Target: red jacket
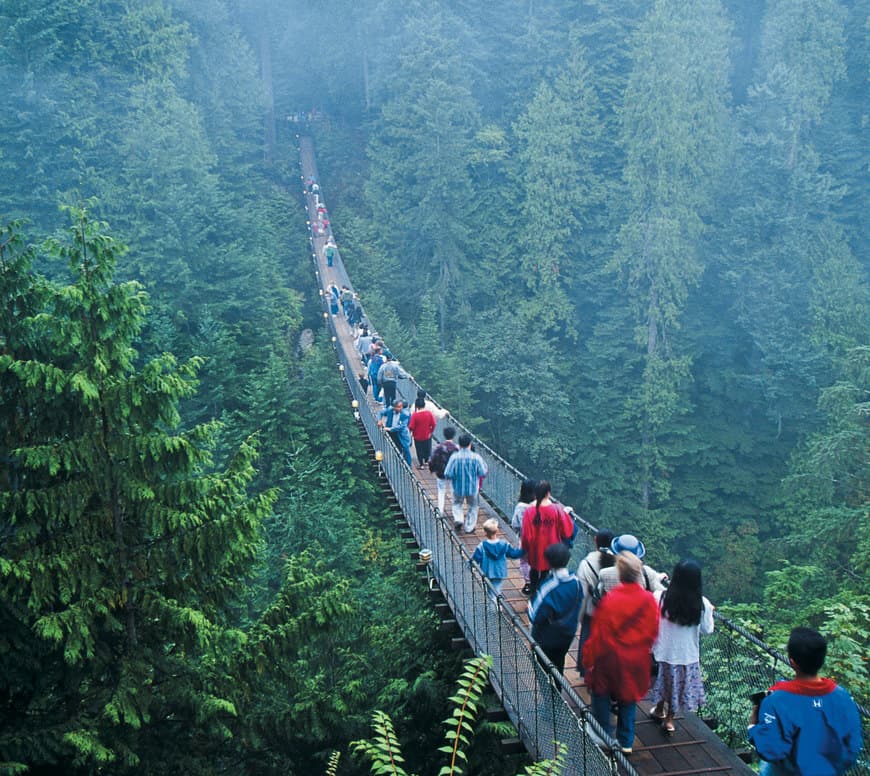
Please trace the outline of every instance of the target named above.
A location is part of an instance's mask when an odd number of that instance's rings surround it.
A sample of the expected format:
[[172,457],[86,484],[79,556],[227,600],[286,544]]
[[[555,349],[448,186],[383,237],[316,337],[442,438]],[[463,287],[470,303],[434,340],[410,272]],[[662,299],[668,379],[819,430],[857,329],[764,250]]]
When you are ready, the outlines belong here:
[[436,421],[431,411],[425,409],[421,409],[414,412],[411,416],[408,426],[415,441],[423,441],[431,438],[436,426]]
[[521,545],[528,553],[527,560],[531,568],[537,571],[548,571],[550,567],[543,555],[548,546],[573,538],[575,527],[572,519],[559,504],[552,503],[545,506],[540,507],[540,525],[537,521],[537,507],[534,503],[526,509],[523,516]]
[[660,612],[653,595],[636,583],[618,585],[607,593],[596,608],[592,619],[590,637],[584,645],[582,654],[583,664],[587,670],[585,681],[590,690],[597,695],[610,695],[622,702],[636,702],[645,696],[650,686],[651,649],[658,633]]

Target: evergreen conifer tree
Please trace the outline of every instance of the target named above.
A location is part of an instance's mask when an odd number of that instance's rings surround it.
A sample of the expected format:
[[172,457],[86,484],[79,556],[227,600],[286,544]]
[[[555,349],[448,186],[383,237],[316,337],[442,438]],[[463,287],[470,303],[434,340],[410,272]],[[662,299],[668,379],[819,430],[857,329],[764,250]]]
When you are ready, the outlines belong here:
[[[138,765],[146,748],[197,723],[190,736],[224,733],[235,709],[209,673],[210,657],[226,638],[227,610],[259,544],[259,525],[275,497],[271,492],[252,498],[245,492],[254,472],[255,444],[244,442],[223,472],[216,469],[209,450],[214,424],[179,432],[178,402],[194,393],[199,358],[180,364],[168,353],[139,365],[135,345],[145,319],[146,297],[137,283],[115,284],[112,273],[125,248],[108,235],[105,224],[93,222],[84,209],[74,208],[68,237],[48,242],[49,254],[67,261],[74,283],[47,286],[44,294],[32,294],[24,315],[3,315],[1,365],[4,416],[8,419],[0,453],[10,472],[0,483],[0,511],[4,515],[0,556],[0,614],[6,649],[0,649],[2,693],[0,758],[6,762],[90,768],[110,762],[116,772]],[[3,261],[4,281],[23,283],[23,267]]]

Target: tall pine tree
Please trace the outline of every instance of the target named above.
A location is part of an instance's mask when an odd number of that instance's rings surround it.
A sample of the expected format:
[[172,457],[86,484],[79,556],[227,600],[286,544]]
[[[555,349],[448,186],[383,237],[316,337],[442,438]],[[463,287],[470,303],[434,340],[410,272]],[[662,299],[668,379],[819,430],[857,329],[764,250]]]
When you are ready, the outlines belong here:
[[[10,473],[2,482],[0,509],[4,515],[0,569],[3,627],[0,759],[10,762],[89,768],[110,762],[117,771],[138,764],[144,746],[197,721],[197,732],[221,734],[235,709],[208,672],[209,656],[226,639],[227,611],[259,545],[259,526],[275,495],[270,493],[250,498],[245,490],[253,475],[254,445],[245,442],[223,472],[216,469],[209,450],[214,425],[179,431],[178,402],[195,391],[198,358],[180,365],[169,353],[138,365],[135,342],[145,320],[146,298],[137,283],[113,283],[114,266],[125,249],[82,209],[72,209],[73,224],[66,239],[50,241],[50,254],[67,262],[74,283],[48,287],[44,294],[18,294],[28,305],[15,315],[4,314],[0,363],[6,431],[0,453]],[[25,283],[21,254],[14,261],[3,260],[4,282]]]

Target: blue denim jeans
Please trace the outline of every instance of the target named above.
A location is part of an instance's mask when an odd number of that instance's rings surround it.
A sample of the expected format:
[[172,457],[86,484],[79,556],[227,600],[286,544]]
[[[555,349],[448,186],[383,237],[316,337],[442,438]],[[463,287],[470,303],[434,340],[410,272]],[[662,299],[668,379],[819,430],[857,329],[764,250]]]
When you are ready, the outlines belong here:
[[[616,737],[621,747],[632,748],[635,736],[635,722],[636,704],[632,702],[623,702],[617,701],[617,718]],[[593,715],[607,734],[612,736],[613,732],[610,720],[611,715],[610,711],[611,699],[609,695],[600,695],[593,693],[591,707]]]

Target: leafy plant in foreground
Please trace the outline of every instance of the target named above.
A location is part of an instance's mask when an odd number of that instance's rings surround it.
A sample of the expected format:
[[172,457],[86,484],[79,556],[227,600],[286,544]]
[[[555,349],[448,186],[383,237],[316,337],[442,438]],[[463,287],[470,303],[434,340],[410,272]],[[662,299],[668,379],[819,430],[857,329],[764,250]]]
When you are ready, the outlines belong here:
[[[478,710],[478,704],[486,687],[492,660],[490,656],[485,655],[470,659],[458,681],[457,692],[449,699],[453,705],[451,714],[445,721],[445,744],[437,750],[448,755],[448,762],[439,769],[438,776],[460,776],[468,760],[466,752],[474,735],[472,724]],[[358,740],[350,743],[355,752],[362,754],[371,761],[371,773],[380,776],[409,776],[402,766],[405,761],[402,755],[401,747],[390,716],[382,711],[375,711],[372,720],[375,735],[372,739]],[[563,748],[556,742],[556,758],[529,765],[524,772],[528,776],[556,776],[562,772],[566,763]]]

